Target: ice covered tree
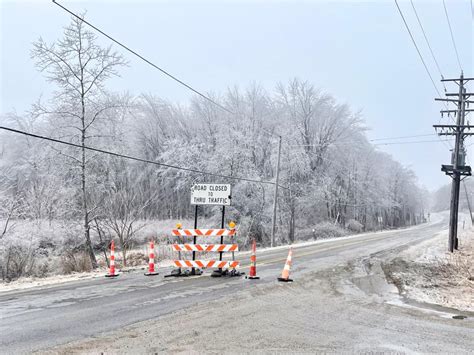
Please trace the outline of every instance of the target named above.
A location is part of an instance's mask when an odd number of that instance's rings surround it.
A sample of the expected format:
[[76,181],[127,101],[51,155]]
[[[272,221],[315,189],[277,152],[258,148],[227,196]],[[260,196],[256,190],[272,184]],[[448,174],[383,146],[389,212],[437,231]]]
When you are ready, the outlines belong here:
[[105,88],[105,83],[107,79],[118,75],[118,69],[126,64],[122,56],[116,52],[110,47],[104,48],[97,44],[96,36],[90,31],[86,29],[84,22],[79,18],[73,17],[71,23],[65,28],[63,38],[49,45],[41,38],[33,44],[31,56],[39,70],[45,73],[48,80],[57,86],[50,104],[46,106],[38,104],[35,110],[40,114],[47,115],[57,131],[56,135],[65,138],[81,146],[80,152],[62,152],[78,170],[78,184],[80,192],[80,208],[82,216],[85,245],[93,267],[97,267],[90,234],[91,217],[90,194],[94,192],[88,188],[88,157],[85,147],[90,140],[100,133],[97,127],[107,111],[116,106],[115,102],[109,100]]

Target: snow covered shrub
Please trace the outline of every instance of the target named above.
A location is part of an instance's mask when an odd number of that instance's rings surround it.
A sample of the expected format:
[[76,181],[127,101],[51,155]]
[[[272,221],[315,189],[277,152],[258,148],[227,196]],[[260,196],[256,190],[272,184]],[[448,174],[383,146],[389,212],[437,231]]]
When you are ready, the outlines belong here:
[[310,228],[306,228],[302,229],[298,229],[298,230],[296,233],[296,239],[299,241],[307,241],[311,240],[316,239],[314,232],[314,230]]
[[319,239],[334,238],[344,236],[346,233],[344,229],[343,229],[339,226],[329,222],[323,222],[316,225],[312,228],[312,231],[314,239]]
[[38,260],[35,264],[35,266],[31,273],[32,275],[36,277],[41,278],[48,276],[52,270],[51,269],[51,265],[48,259],[44,258],[41,259],[43,260]]
[[7,281],[12,281],[24,276],[29,276],[34,268],[36,255],[33,248],[30,247],[21,241],[9,241],[0,246],[0,267],[2,280]]
[[357,232],[358,233],[362,232],[364,228],[363,224],[362,224],[354,219],[351,219],[347,221],[346,226],[347,229],[353,232]]
[[88,272],[92,270],[92,266],[89,255],[84,251],[86,250],[84,240],[82,233],[81,226],[73,221],[57,226],[55,233],[58,235],[57,238],[61,243],[58,251],[60,254],[59,269],[58,271],[65,274],[69,274],[73,272]]
[[[146,265],[148,262],[148,256],[146,255],[142,252],[130,252],[127,257],[127,266],[137,266]],[[156,246],[155,249],[156,251]]]
[[7,281],[12,281],[24,276],[33,276],[35,269],[36,261],[40,253],[39,245],[41,237],[37,231],[37,227],[35,223],[22,221],[14,221],[8,231],[0,240],[0,271],[2,280]]
[[88,254],[84,251],[74,251],[70,250],[65,253],[61,258],[61,271],[65,274],[69,274],[75,272],[89,272],[93,269]]

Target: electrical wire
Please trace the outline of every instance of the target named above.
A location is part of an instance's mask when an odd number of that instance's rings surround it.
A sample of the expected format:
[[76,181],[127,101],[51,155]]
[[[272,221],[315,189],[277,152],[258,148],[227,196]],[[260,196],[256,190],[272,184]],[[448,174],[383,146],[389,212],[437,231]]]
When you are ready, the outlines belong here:
[[[368,142],[382,141],[386,141],[402,139],[411,138],[423,137],[434,136],[439,136],[435,133],[430,133],[432,134],[422,134],[418,135],[400,136],[395,137],[377,138],[368,140]],[[304,144],[300,145],[289,145],[288,147],[292,148],[303,147],[319,147],[322,145],[320,144]],[[352,145],[355,143],[351,142],[337,142],[332,144],[335,146],[346,145]],[[408,141],[410,142],[386,142],[389,143],[399,144],[408,143],[412,143],[412,141]],[[374,143],[371,145],[381,145],[385,143],[383,143]],[[420,142],[427,142],[425,141],[414,141],[415,143]],[[444,141],[442,142],[446,141],[448,140],[442,140]]]
[[444,140],[439,139],[435,140],[431,140],[415,141],[401,142],[397,142],[379,143],[373,144],[374,146],[387,145],[391,145],[410,144],[426,143],[433,142],[451,142],[448,140]]
[[[78,148],[84,149],[109,155],[126,159],[160,166],[168,168],[215,177],[224,178],[255,183],[274,185],[277,184],[274,182],[257,180],[249,178],[238,177],[202,171],[197,169],[181,167],[179,166],[149,160],[131,156],[96,148],[77,144],[27,132],[3,126],[0,126],[0,129],[11,132],[35,138]],[[287,189],[287,187],[279,185],[281,188]]]
[[443,5],[446,17],[450,32],[452,42],[455,52],[458,64],[461,71],[463,71],[461,64],[454,37],[451,25],[448,14],[446,5],[445,0],[443,0]]
[[56,0],[51,1],[74,17],[85,23],[92,28],[123,48],[147,63],[148,64],[175,81],[218,107],[227,112],[233,114],[233,112],[228,109],[209,97],[178,78],[162,68],[158,66],[138,53],[109,35],[104,32],[100,29],[65,7],[57,2]]
[[371,142],[373,141],[388,140],[395,140],[399,139],[410,138],[423,137],[437,135],[434,133],[430,133],[432,134],[425,134],[406,136],[391,137],[383,138],[377,138],[368,140]]
[[[435,63],[441,78],[444,78],[438,62],[435,56],[427,36],[425,32],[424,28],[419,17],[413,2],[413,0],[410,0],[411,2],[412,7],[416,17],[419,25],[422,31],[424,38],[429,49],[433,59]],[[447,91],[445,86],[444,85],[445,92]]]
[[372,139],[368,141],[371,142],[385,140],[393,140],[410,138],[423,137],[431,136],[435,136],[439,139],[435,140],[416,141],[402,142],[394,142],[378,143],[374,143],[373,146],[386,145],[404,144],[421,143],[436,142],[438,141],[443,143],[448,149],[453,149],[450,145],[451,141],[449,140],[443,140],[435,133],[431,134],[426,134],[407,136],[403,136],[387,138],[382,138]]
[[439,96],[440,97],[442,96],[441,95],[436,85],[430,72],[422,55],[407,23],[399,5],[397,1],[398,0],[394,0],[398,10],[406,28],[415,47],[421,61],[428,75],[435,90]]
[[470,1],[471,9],[471,20],[474,21],[474,9],[473,0]]
[[[372,146],[386,145],[405,144],[421,143],[436,142],[452,142],[449,140],[444,139],[446,140],[436,139],[438,140],[427,140],[417,141],[395,142],[390,142],[376,143],[372,143]],[[321,145],[291,145],[290,148],[297,147],[318,147]],[[427,135],[410,136],[402,137],[397,137],[400,138],[408,138],[412,137],[429,136],[439,136],[436,134],[431,134]],[[340,146],[342,144],[333,144],[336,146]],[[347,145],[353,145],[353,143],[347,143]],[[372,141],[376,141],[379,139],[373,139],[375,140],[370,140]]]
[[[428,75],[433,86],[439,97],[441,97],[441,95],[437,87],[422,55],[407,23],[404,16],[402,11],[397,1],[398,0],[394,0],[401,17],[407,30],[409,34],[413,44],[425,69],[425,70]],[[440,142],[443,142],[447,149],[452,149],[450,142],[446,143],[446,141],[439,139]],[[445,106],[448,110],[448,106],[445,102]],[[450,119],[454,121],[454,120],[449,114]],[[420,25],[421,27],[421,21],[419,21]],[[440,119],[439,123],[440,121],[441,123],[441,117]],[[415,12],[416,14],[416,9]]]

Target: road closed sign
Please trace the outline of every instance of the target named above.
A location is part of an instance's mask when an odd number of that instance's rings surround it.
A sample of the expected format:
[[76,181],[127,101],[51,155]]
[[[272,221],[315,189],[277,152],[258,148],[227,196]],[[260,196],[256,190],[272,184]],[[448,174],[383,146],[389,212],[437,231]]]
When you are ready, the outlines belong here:
[[191,189],[191,204],[196,205],[230,205],[231,199],[231,184],[194,184]]

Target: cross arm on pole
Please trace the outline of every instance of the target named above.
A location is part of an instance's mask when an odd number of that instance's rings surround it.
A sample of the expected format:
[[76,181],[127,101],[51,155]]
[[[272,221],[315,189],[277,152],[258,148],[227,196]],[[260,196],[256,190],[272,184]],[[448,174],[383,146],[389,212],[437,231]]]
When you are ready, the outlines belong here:
[[[435,101],[443,101],[448,102],[459,103],[461,100],[453,99],[437,98],[435,98]],[[474,103],[474,101],[468,100],[462,100],[463,101],[461,102],[470,103]]]
[[[441,79],[441,82],[456,82],[461,80],[459,78],[455,78],[453,79]],[[472,80],[474,80],[474,78],[463,78],[462,80],[465,82]]]
[[[440,113],[457,113],[460,111],[456,110],[440,110]],[[464,112],[474,112],[474,109],[465,109]]]
[[466,129],[474,129],[474,125],[446,125],[438,124],[433,126],[436,130],[437,128],[444,129],[451,129],[455,128]]
[[[445,93],[446,96],[459,96],[459,93]],[[464,93],[461,95],[465,96],[469,96],[474,95],[474,93]]]

